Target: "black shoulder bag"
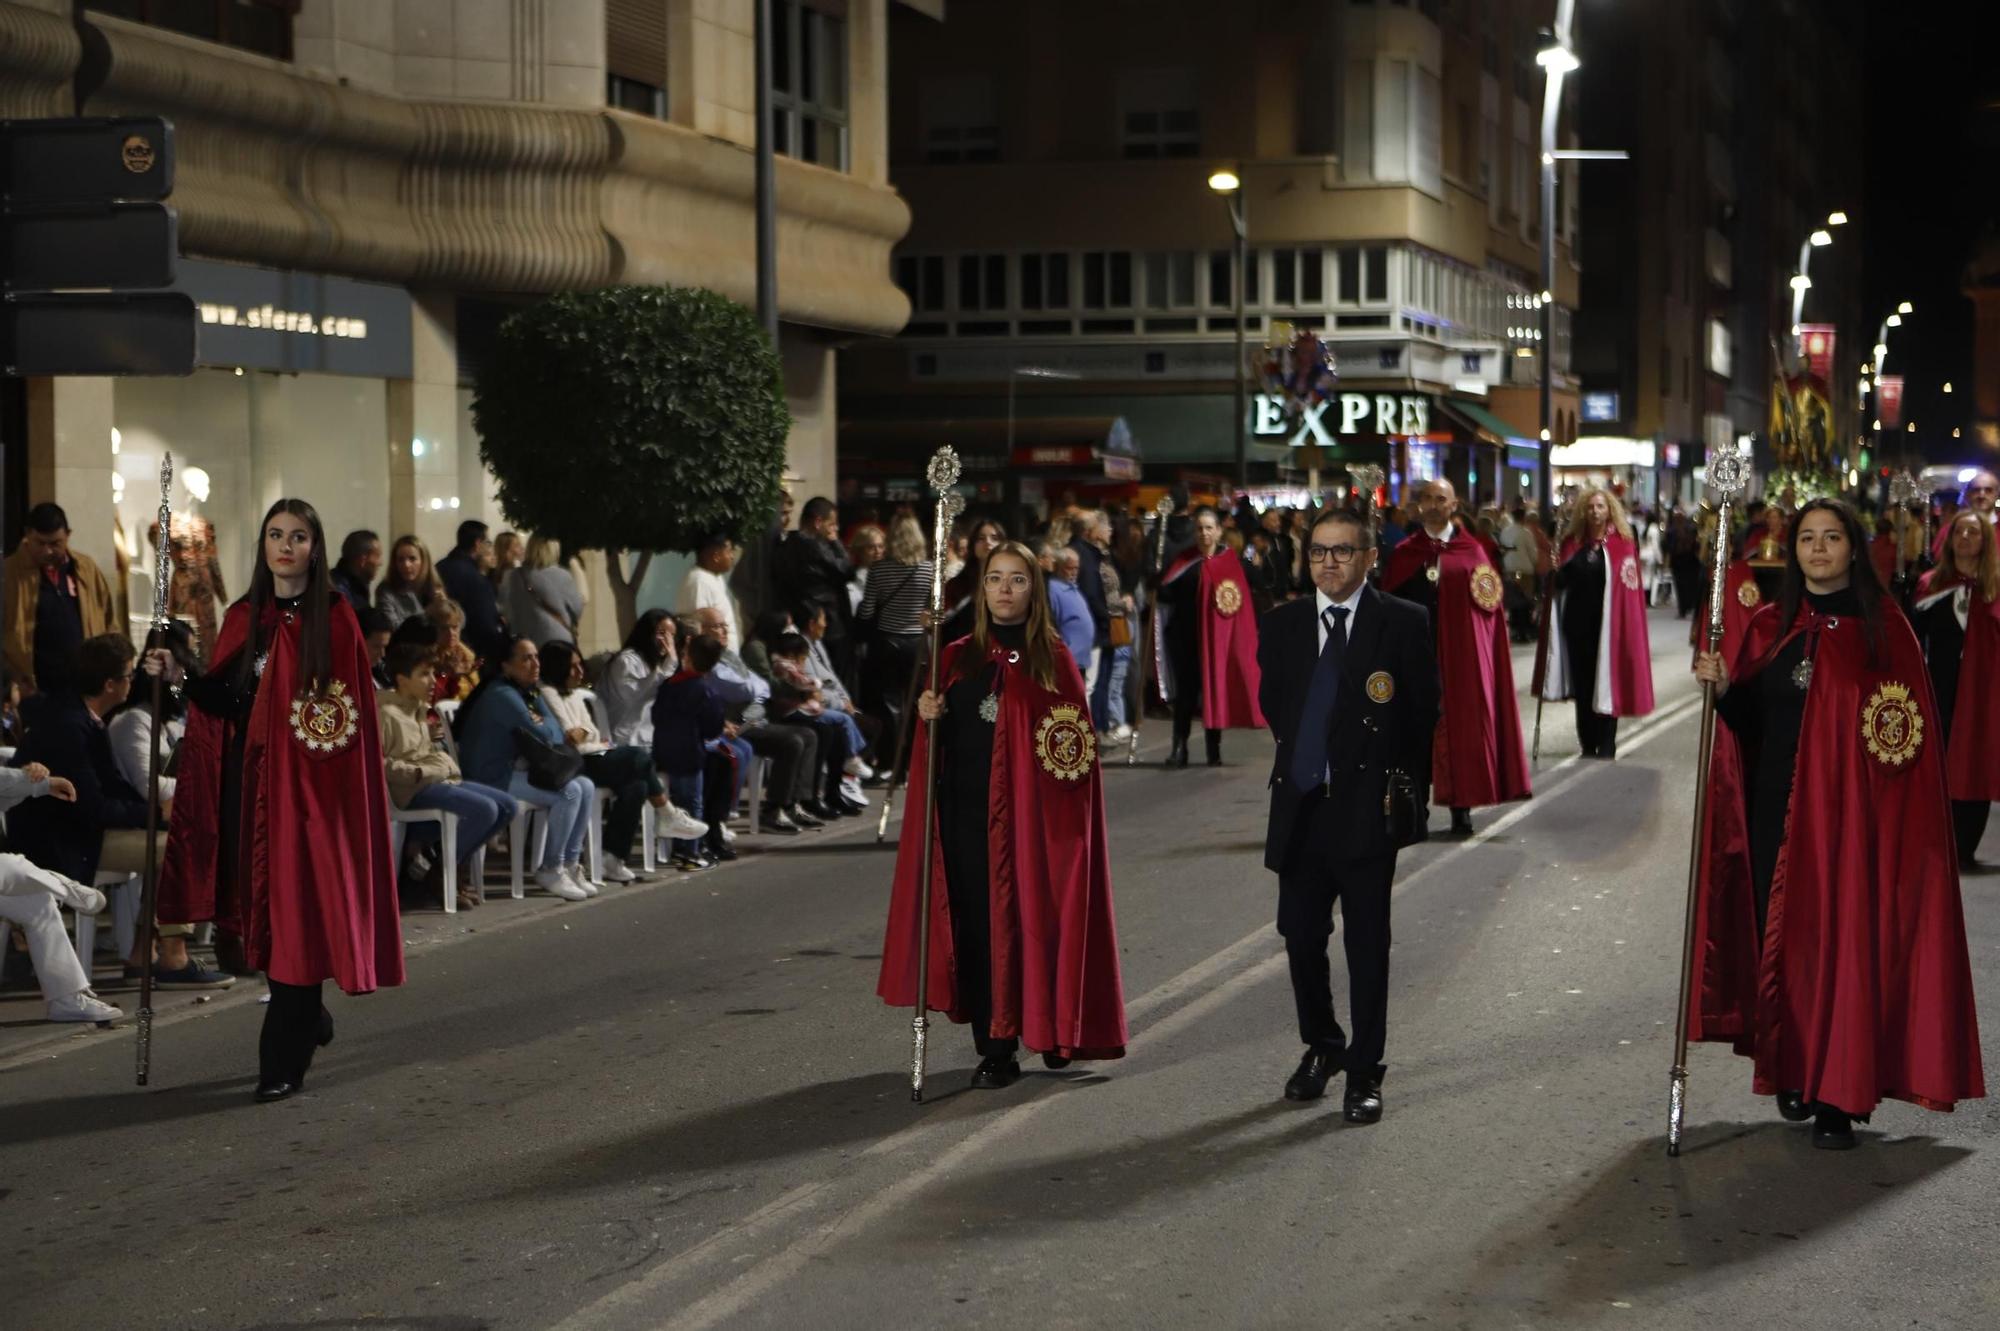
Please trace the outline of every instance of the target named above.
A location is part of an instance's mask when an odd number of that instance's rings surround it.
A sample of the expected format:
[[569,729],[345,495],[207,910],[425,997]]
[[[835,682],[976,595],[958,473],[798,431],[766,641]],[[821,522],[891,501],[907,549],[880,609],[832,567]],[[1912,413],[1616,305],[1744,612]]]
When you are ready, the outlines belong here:
[[530,784],[538,789],[558,793],[583,771],[584,758],[573,745],[552,743],[536,730],[525,726],[517,726],[514,733],[517,748],[526,766],[526,775]]

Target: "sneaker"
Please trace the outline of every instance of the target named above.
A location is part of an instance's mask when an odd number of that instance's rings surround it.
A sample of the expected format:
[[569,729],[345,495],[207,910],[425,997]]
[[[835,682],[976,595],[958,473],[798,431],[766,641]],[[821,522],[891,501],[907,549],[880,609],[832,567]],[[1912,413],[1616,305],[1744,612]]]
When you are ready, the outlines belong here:
[[850,756],[843,768],[843,775],[859,780],[873,776],[873,769],[866,764],[859,756]]
[[721,840],[726,844],[733,844],[737,838],[737,833],[726,822],[718,829]]
[[580,862],[563,865],[563,873],[588,897],[593,897],[599,894],[599,887],[582,868]]
[[677,807],[671,806],[660,812],[656,820],[656,828],[660,836],[676,839],[699,839],[708,833],[708,824],[702,822]]
[[52,1022],[89,1022],[99,1024],[108,1024],[124,1016],[121,1009],[100,999],[92,990],[86,988],[70,998],[51,1000],[48,1004],[48,1019]]
[[1120,723],[1109,732],[1109,738],[1114,742],[1124,742],[1130,739],[1133,733],[1131,725],[1124,723]]
[[839,790],[840,795],[849,802],[867,808],[869,801],[860,779],[849,777],[842,781]]
[[694,872],[711,868],[714,862],[701,855],[697,854],[676,856],[672,862],[676,869],[686,872]]
[[174,970],[166,970],[155,964],[153,971],[153,987],[163,990],[203,990],[226,989],[233,985],[235,977],[223,972],[204,969],[190,958],[187,966]]
[[637,877],[619,858],[605,855],[603,863],[603,872],[607,882],[625,884],[637,881]]
[[579,901],[587,899],[590,894],[581,889],[561,868],[543,868],[535,874],[535,883],[538,888],[566,901]]

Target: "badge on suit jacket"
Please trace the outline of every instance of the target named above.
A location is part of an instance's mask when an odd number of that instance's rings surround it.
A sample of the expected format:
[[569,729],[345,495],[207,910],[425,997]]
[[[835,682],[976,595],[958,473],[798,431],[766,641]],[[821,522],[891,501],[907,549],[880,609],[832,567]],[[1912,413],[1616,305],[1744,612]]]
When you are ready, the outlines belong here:
[[[1440,684],[1428,616],[1421,607],[1364,585],[1349,629],[1327,747],[1329,775],[1322,816],[1334,819],[1331,841],[1342,859],[1385,854],[1421,838],[1421,809],[1428,789],[1431,742],[1439,714]],[[1260,623],[1260,704],[1277,740],[1265,858],[1266,867],[1282,873],[1293,849],[1300,812],[1319,795],[1296,785],[1289,772],[1303,707],[1320,649],[1317,596],[1307,596],[1273,609]],[[1391,773],[1407,775],[1416,813],[1405,812],[1399,834],[1391,831]]]

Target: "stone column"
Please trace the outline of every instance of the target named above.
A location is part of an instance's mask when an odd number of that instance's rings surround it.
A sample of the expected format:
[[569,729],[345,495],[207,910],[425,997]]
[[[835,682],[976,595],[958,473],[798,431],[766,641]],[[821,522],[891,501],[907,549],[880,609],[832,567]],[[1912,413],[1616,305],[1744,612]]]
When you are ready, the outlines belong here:
[[96,562],[107,578],[115,581],[112,429],[114,424],[114,379],[94,378],[40,378],[27,380],[29,503],[54,502],[62,507],[70,521],[72,547]]

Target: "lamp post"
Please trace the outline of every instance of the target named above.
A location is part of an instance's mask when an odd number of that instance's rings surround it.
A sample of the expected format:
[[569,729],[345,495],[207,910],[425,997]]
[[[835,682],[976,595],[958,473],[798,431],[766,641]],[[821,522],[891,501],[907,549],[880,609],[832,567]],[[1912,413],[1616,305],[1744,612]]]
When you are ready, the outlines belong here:
[[1556,17],[1548,43],[1537,52],[1536,61],[1546,72],[1541,124],[1540,214],[1541,218],[1540,253],[1541,287],[1539,310],[1539,424],[1538,489],[1543,513],[1553,512],[1551,454],[1554,444],[1552,425],[1553,296],[1556,228],[1555,209],[1557,138],[1562,83],[1566,75],[1579,69],[1581,64],[1570,45],[1574,0],[1558,0]]
[[1801,244],[1797,271],[1791,280],[1793,295],[1791,324],[1795,363],[1799,356],[1802,344],[1800,330],[1805,294],[1812,286],[1809,271],[1812,250],[1830,245],[1834,239],[1830,228],[1846,225],[1848,219],[1845,211],[1835,210],[1828,215],[1824,227],[1814,229]]
[[1232,282],[1236,336],[1234,372],[1235,430],[1235,482],[1239,489],[1248,489],[1248,460],[1249,428],[1246,383],[1247,336],[1245,306],[1247,255],[1247,198],[1242,178],[1235,169],[1223,168],[1213,171],[1208,180],[1209,188],[1227,201],[1234,234],[1234,270]]

